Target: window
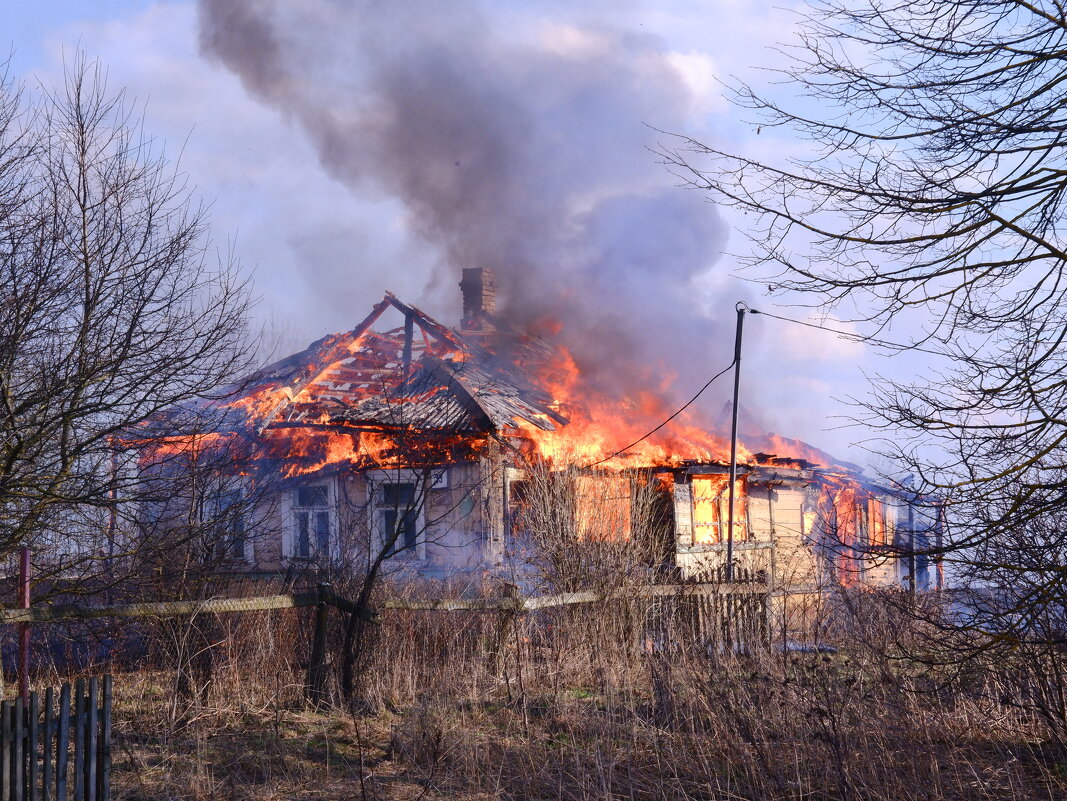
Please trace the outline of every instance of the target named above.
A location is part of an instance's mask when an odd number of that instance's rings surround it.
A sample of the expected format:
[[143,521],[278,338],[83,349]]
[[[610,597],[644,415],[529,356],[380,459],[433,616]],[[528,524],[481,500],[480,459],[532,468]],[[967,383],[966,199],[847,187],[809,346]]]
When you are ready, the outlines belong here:
[[888,527],[886,513],[886,506],[883,501],[872,497],[867,501],[868,511],[868,544],[873,547],[885,548],[889,544]]
[[406,553],[414,555],[420,543],[421,505],[416,483],[412,482],[396,482],[383,484],[380,491],[379,504],[379,533],[383,548],[387,548],[390,554]]
[[526,518],[530,504],[531,494],[531,488],[529,480],[511,480],[509,484],[509,509],[508,532],[511,538],[521,538],[527,527]]
[[244,519],[244,502],[243,493],[239,490],[217,492],[207,500],[203,507],[203,522],[208,525],[211,551],[216,559],[225,560],[244,560],[246,556],[246,535]]
[[294,539],[293,556],[298,558],[329,557],[332,539],[332,514],[329,489],[328,485],[310,485],[296,488],[293,507]]
[[[729,477],[725,473],[705,476],[692,476],[693,524],[694,528],[693,543],[697,545],[726,543],[726,534],[729,518]],[[734,543],[748,540],[747,532],[745,483],[740,477],[735,483],[734,520]]]
[[859,546],[871,548],[885,548],[889,543],[889,534],[886,515],[886,507],[884,502],[872,496],[858,498],[855,503],[855,526],[856,540]]

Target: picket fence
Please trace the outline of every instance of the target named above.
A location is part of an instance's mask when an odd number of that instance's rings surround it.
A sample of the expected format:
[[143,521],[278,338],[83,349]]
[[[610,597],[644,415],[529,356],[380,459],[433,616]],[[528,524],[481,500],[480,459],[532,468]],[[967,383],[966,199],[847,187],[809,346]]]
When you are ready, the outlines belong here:
[[72,685],[66,682],[59,689],[47,688],[43,695],[32,691],[27,704],[20,699],[5,701],[0,706],[0,801],[110,801],[112,676],[78,680]]

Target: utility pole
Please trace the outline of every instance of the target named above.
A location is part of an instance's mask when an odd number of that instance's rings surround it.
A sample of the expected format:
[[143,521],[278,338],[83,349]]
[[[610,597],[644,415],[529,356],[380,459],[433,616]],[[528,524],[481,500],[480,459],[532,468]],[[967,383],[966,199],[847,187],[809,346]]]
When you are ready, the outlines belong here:
[[735,487],[737,472],[737,434],[739,387],[744,316],[747,308],[743,303],[739,302],[736,306],[737,315],[734,357],[734,378],[731,429],[731,445],[728,496],[729,509],[728,517],[726,578],[728,583],[734,583],[734,560],[733,556],[735,509]]
[[[19,656],[19,695],[22,704],[27,704],[29,700],[30,633],[30,622],[22,622],[20,629]],[[29,609],[31,605],[31,553],[29,547],[23,546],[20,551],[19,590],[19,606],[24,609]]]

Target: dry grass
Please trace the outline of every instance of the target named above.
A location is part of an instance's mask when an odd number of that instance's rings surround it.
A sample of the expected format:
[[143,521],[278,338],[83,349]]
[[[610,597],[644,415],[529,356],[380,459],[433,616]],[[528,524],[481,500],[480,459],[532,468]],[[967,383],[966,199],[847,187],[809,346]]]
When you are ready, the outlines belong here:
[[1010,663],[974,664],[964,673],[905,660],[883,648],[885,636],[845,642],[837,653],[786,653],[772,647],[740,655],[718,647],[657,650],[637,635],[642,609],[636,602],[572,609],[507,622],[493,615],[390,612],[379,629],[361,685],[364,715],[307,711],[302,698],[304,631],[302,612],[271,613],[203,629],[227,644],[208,649],[213,659],[204,683],[174,716],[175,672],[147,668],[117,677],[115,784],[121,799],[594,799],[990,799],[1056,799],[1067,797],[1067,760],[1042,716],[1010,696]]

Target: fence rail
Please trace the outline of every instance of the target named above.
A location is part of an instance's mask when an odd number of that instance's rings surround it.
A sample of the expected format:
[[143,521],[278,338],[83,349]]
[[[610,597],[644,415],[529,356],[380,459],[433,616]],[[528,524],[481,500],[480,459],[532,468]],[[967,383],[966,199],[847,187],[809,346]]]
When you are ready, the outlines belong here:
[[619,592],[586,591],[529,597],[517,596],[489,599],[445,599],[423,600],[393,599],[384,601],[381,608],[392,609],[435,611],[506,611],[525,612],[570,605],[633,598],[711,596],[740,595],[744,596],[767,595],[768,588],[760,585],[690,584],[669,584],[630,588]]
[[98,678],[78,679],[73,686],[67,682],[57,692],[52,688],[46,689],[43,700],[38,692],[32,692],[26,704],[20,698],[0,704],[0,800],[5,801],[110,801],[112,677],[103,677],[102,687]]
[[221,613],[279,609],[314,606],[320,602],[320,593],[316,591],[302,593],[240,598],[209,599],[198,601],[179,601],[138,603],[104,606],[82,605],[45,605],[28,608],[5,608],[0,611],[0,623],[45,622],[64,620],[109,617],[133,618],[144,617],[169,617],[211,613]]
[[[27,608],[0,608],[0,624],[49,622],[110,617],[124,618],[185,616],[310,607],[328,603],[346,612],[355,611],[369,618],[375,617],[374,609],[361,609],[326,587],[307,592],[254,597],[209,599],[198,601],[171,601],[102,606],[84,605],[44,605]],[[555,607],[635,597],[736,596],[768,595],[772,591],[762,584],[671,584],[629,588],[623,592],[578,592],[524,597],[519,595],[485,599],[433,599],[427,600],[387,599],[380,608],[404,610],[489,612],[498,611],[526,612]]]

